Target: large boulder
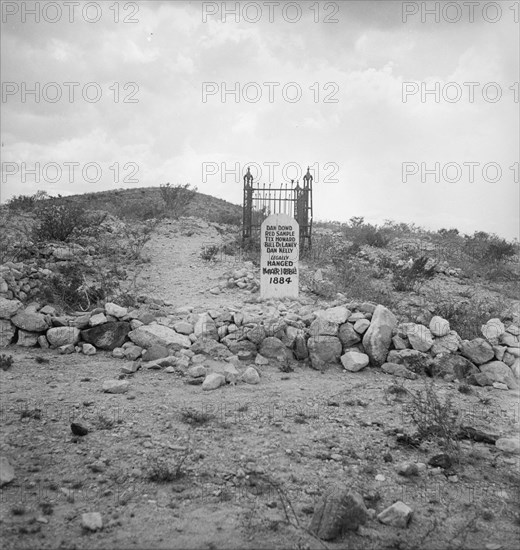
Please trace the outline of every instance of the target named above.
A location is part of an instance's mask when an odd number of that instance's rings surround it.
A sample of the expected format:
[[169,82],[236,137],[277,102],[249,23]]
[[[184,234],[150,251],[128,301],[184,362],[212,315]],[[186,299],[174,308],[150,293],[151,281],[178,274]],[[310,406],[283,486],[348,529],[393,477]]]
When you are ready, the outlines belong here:
[[423,375],[429,372],[432,360],[432,358],[428,355],[419,351],[411,349],[405,349],[401,350],[393,350],[389,352],[387,359],[388,363],[395,363],[404,365],[409,370],[419,375]]
[[441,354],[450,353],[454,353],[458,350],[460,345],[462,341],[459,335],[454,331],[450,331],[449,333],[443,336],[435,338],[433,342],[433,345],[430,351],[435,356]]
[[372,363],[376,366],[379,366],[385,362],[392,339],[392,333],[397,324],[397,319],[392,312],[382,305],[378,305],[375,309],[372,317],[370,326],[363,336],[363,346]]
[[327,336],[338,336],[338,324],[331,321],[325,318],[319,317],[311,323],[309,328],[309,332],[312,337]]
[[315,534],[319,539],[326,540],[334,540],[345,531],[353,531],[357,530],[359,526],[365,524],[369,518],[369,514],[362,497],[348,488],[339,486],[331,489],[318,501],[309,529],[309,531]]
[[189,337],[178,333],[174,330],[163,325],[155,324],[151,324],[149,325],[143,325],[128,333],[128,337],[137,345],[143,348],[150,348],[152,345],[157,344],[164,346],[170,346],[178,349],[185,348],[189,348],[191,345],[191,341]]
[[361,337],[354,329],[353,325],[347,322],[339,326],[338,336],[342,344],[344,349],[349,348],[361,341]]
[[408,329],[407,334],[408,339],[413,349],[422,352],[426,352],[430,350],[433,344],[433,338],[431,333],[429,329],[422,325],[413,323],[413,326]]
[[130,325],[128,322],[120,321],[114,321],[95,326],[95,327],[81,331],[81,337],[84,341],[93,345],[99,349],[112,351],[115,347],[121,347],[125,341],[130,330]]
[[450,326],[449,321],[439,316],[433,316],[429,324],[429,328],[432,334],[437,337],[442,337],[448,335],[450,332]]
[[481,331],[485,339],[492,344],[498,344],[500,337],[505,333],[505,327],[503,323],[498,318],[494,318],[487,321],[486,324],[481,326]]
[[492,361],[480,366],[480,372],[484,373],[492,382],[498,382],[506,384],[509,389],[517,389],[519,386],[517,381],[511,368],[501,361]]
[[47,340],[52,348],[57,348],[63,345],[70,344],[76,344],[79,340],[80,336],[80,332],[79,328],[74,327],[70,326],[64,326],[60,327],[56,327],[48,329],[46,333]]
[[16,345],[23,347],[31,347],[35,346],[38,342],[38,338],[39,334],[37,333],[26,331],[19,328],[17,335],[17,340]]
[[342,351],[342,344],[338,337],[330,336],[319,336],[309,338],[307,345],[312,368],[322,371],[323,370],[330,366],[338,364]]
[[12,341],[15,334],[16,330],[15,326],[8,320],[4,319],[0,319],[0,348],[8,346]]
[[200,338],[195,341],[192,345],[190,349],[196,354],[202,354],[218,359],[223,359],[232,355],[232,353],[225,345],[214,340],[209,338]]
[[37,313],[32,313],[23,311],[25,312],[19,312],[10,319],[12,323],[19,328],[29,332],[42,332],[46,331],[49,325],[48,325],[46,317],[44,315]]
[[194,325],[194,333],[197,338],[210,338],[218,341],[218,333],[216,324],[212,317],[206,313],[201,315]]
[[345,370],[352,372],[356,372],[366,367],[369,363],[369,358],[366,354],[355,351],[349,351],[341,356],[341,362]]
[[477,365],[480,365],[493,359],[495,354],[491,344],[482,338],[476,338],[472,340],[463,340],[460,345],[460,351],[462,355]]
[[275,337],[268,337],[263,340],[259,350],[260,355],[269,359],[285,360],[290,354],[292,357],[292,352],[287,348],[281,340]]
[[0,319],[9,319],[15,315],[19,310],[23,308],[23,304],[19,300],[13,299],[15,300],[10,300],[0,296]]
[[445,354],[440,354],[434,358],[429,368],[429,374],[434,377],[452,376],[459,380],[463,380],[473,374],[477,374],[479,371],[477,367],[470,361],[464,357],[459,355]]
[[352,312],[344,306],[336,306],[328,309],[316,312],[317,318],[322,319],[328,322],[333,324],[338,325],[345,323],[350,316]]

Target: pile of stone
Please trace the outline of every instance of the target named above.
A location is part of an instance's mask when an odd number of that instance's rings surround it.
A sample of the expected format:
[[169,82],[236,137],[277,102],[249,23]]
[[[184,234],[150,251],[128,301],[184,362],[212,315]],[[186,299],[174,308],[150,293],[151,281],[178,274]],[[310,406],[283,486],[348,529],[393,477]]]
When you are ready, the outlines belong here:
[[341,365],[347,371],[355,373],[371,365],[391,375],[413,379],[421,375],[437,376],[483,386],[491,385],[500,389],[517,389],[520,376],[520,331],[517,320],[507,326],[499,319],[491,319],[481,327],[482,337],[463,341],[444,318],[431,316],[428,326],[416,323],[399,323],[395,315],[383,305],[350,302],[319,310],[306,301],[270,301],[233,308],[223,308],[195,314],[191,308],[180,308],[169,314],[136,309],[130,310],[112,303],[88,313],[69,316],[59,315],[54,307],[35,304],[24,307],[20,301],[0,298],[0,345],[4,347],[14,342],[18,345],[57,349],[61,353],[81,352],[90,356],[98,350],[111,351],[114,356],[134,362],[126,370],[133,373],[142,365],[174,372],[180,369],[194,379],[214,374],[211,384],[230,382],[245,378],[257,384],[263,366],[269,364],[277,366],[282,370],[291,370],[302,362],[319,371]]
[[244,267],[237,269],[231,270],[223,274],[223,276],[217,285],[208,290],[213,294],[219,294],[227,288],[230,289],[237,288],[252,293],[258,292],[260,287],[260,281],[255,274],[256,270],[252,262],[244,262]]

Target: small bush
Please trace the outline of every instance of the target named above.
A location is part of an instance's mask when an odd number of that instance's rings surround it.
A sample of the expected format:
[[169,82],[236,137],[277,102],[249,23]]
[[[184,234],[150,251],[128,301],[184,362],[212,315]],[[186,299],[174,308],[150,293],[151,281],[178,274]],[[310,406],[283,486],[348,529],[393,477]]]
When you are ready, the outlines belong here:
[[411,265],[403,267],[392,266],[391,269],[393,273],[393,286],[396,291],[408,291],[417,290],[418,286],[428,279],[432,278],[435,274],[434,266],[426,268],[428,261],[427,257],[422,256],[412,261]]
[[13,362],[13,359],[11,355],[1,354],[0,357],[0,368],[5,371],[12,367]]
[[186,423],[191,424],[196,424],[201,425],[206,423],[213,419],[215,415],[205,412],[192,409],[183,409],[181,412],[181,420]]
[[151,457],[145,468],[146,476],[149,482],[166,483],[171,482],[183,477],[182,467],[188,455],[188,451],[184,455],[182,455],[175,465],[174,465],[165,458],[155,456]]
[[205,261],[209,261],[216,260],[220,249],[218,245],[204,245],[202,250],[200,254],[200,257]]
[[166,208],[166,214],[175,219],[179,218],[183,214],[185,213],[186,209],[195,197],[197,188],[190,189],[190,184],[172,186],[168,183],[160,186],[160,193]]
[[427,439],[433,436],[447,452],[454,457],[458,456],[460,451],[458,440],[458,435],[460,428],[460,424],[459,413],[451,395],[447,395],[443,402],[436,393],[432,383],[429,384],[425,383],[425,389],[418,391],[412,391],[408,390],[408,395],[410,399],[407,410],[418,429],[418,437],[421,439]]
[[85,210],[81,205],[72,203],[58,204],[45,204],[38,208],[36,213],[38,220],[33,233],[33,238],[36,242],[53,241],[60,241],[64,242],[68,241],[75,232],[79,232],[90,224],[91,221],[88,217]]

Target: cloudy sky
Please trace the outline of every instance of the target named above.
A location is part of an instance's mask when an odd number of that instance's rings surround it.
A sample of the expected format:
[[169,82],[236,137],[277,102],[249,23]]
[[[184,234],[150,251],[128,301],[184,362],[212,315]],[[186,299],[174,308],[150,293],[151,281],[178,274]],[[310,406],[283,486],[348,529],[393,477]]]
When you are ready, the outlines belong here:
[[455,227],[468,234],[481,229],[509,238],[519,238],[519,48],[518,2],[474,3],[373,1],[309,2],[209,2],[157,1],[125,2],[11,2],[2,0],[1,47],[2,111],[1,123],[2,203],[15,194],[29,194],[41,189],[65,195],[114,188],[190,183],[203,192],[240,204],[242,175],[250,163],[256,180],[272,185],[300,176],[310,164],[314,173],[314,219],[345,221],[356,215],[376,224],[388,219],[414,223],[428,228]]

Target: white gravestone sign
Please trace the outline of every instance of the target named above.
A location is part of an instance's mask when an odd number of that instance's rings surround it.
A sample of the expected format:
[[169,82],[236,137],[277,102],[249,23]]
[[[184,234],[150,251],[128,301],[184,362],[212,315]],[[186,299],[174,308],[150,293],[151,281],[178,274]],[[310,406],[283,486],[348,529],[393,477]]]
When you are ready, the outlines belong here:
[[299,225],[296,220],[285,214],[274,214],[265,219],[261,227],[261,262],[260,293],[262,299],[277,298],[297,298],[299,287],[299,268],[298,264],[299,254]]

